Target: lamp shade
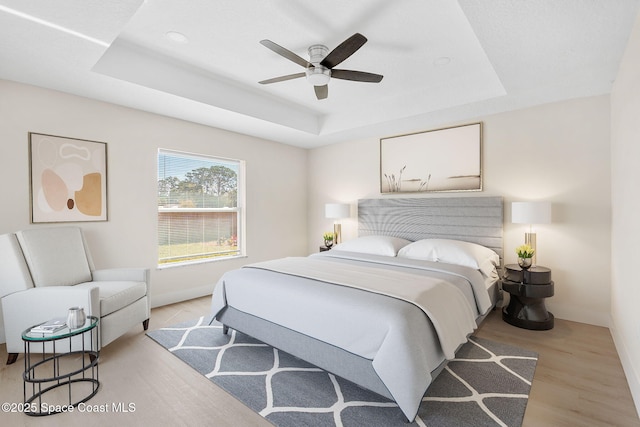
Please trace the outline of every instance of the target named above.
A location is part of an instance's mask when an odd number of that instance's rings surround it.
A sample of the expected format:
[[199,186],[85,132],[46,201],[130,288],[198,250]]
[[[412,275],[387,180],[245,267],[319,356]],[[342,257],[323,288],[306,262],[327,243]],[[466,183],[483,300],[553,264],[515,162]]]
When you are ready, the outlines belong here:
[[333,219],[348,218],[350,215],[350,205],[348,204],[329,203],[325,205],[325,217],[328,218]]
[[546,224],[551,223],[551,202],[537,201],[539,202],[512,202],[512,223],[535,224]]

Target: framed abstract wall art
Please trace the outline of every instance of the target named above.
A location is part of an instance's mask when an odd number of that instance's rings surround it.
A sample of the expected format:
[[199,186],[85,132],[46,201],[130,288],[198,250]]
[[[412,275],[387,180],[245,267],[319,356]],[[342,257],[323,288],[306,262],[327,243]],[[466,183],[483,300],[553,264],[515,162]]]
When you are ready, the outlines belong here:
[[380,139],[380,193],[444,192],[449,191],[482,191],[481,161],[482,143],[482,122],[472,124]]
[[31,223],[98,221],[107,221],[107,143],[35,133],[29,133],[30,191]]

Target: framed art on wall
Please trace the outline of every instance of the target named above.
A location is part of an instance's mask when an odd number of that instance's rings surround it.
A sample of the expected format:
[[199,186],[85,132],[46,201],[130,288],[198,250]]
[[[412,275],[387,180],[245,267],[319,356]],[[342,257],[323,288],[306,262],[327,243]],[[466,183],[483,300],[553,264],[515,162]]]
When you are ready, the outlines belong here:
[[107,221],[107,143],[101,142],[35,133],[29,133],[30,191],[31,223],[93,221]]
[[482,191],[481,161],[482,143],[482,123],[471,124],[380,139],[380,192],[385,193],[437,192],[446,191]]

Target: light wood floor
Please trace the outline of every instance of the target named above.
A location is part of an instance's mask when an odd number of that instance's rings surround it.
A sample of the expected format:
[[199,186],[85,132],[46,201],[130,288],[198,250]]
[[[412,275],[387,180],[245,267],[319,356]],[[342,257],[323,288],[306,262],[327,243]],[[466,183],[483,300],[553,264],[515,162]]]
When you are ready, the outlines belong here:
[[[143,334],[141,327],[105,347],[101,352],[99,369],[101,388],[97,395],[87,403],[100,409],[108,408],[110,412],[98,413],[78,412],[41,418],[34,418],[19,414],[0,412],[0,424],[15,426],[127,426],[150,425],[235,427],[242,426],[272,426],[268,422],[189,367]],[[539,353],[539,359],[524,420],[524,426],[640,426],[639,420],[609,331],[605,328],[558,320],[552,331],[529,331],[516,328],[503,322],[498,311],[494,311],[477,331],[478,336],[531,349]],[[155,329],[198,317],[209,312],[210,297],[205,297],[152,310],[150,329]],[[0,402],[18,403],[22,401],[23,387],[21,374],[24,368],[22,355],[14,365],[6,366],[6,348],[3,343],[0,347]],[[113,412],[113,404],[135,405],[135,412],[119,413]]]

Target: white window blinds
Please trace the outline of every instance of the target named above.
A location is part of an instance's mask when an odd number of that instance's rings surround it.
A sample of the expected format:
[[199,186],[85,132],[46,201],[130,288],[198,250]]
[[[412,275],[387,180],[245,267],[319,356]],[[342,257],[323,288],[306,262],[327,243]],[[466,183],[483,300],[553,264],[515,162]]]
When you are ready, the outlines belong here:
[[237,256],[243,254],[242,241],[243,190],[244,162],[235,160],[160,149],[158,155],[158,265],[167,265],[189,263]]

